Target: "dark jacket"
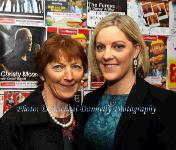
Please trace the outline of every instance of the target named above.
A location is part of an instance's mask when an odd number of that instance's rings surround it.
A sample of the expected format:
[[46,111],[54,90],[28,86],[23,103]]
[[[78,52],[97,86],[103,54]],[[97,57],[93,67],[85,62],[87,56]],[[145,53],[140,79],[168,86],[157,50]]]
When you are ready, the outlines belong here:
[[[133,86],[126,103],[125,108],[141,108],[134,114],[128,110],[123,112],[116,130],[113,145],[113,150],[154,150],[152,149],[159,150],[176,150],[176,123],[175,125],[176,120],[174,115],[176,114],[175,108],[176,106],[176,94],[170,91],[161,89],[152,85],[151,85],[138,76],[137,79],[136,84]],[[102,95],[106,89],[106,82],[102,87],[98,89],[93,92],[88,94],[85,96],[83,106],[90,107],[96,107]],[[87,121],[91,114],[91,112],[84,112],[81,117],[83,127]],[[152,107],[156,108],[156,112],[149,111],[144,114],[143,107]]]
[[[0,122],[0,150],[64,150],[64,144],[63,137],[62,128],[54,123],[49,116],[49,115],[44,104],[40,89],[36,89],[25,101],[9,110],[1,119]],[[75,139],[73,143],[74,147],[75,150],[79,150],[79,142]],[[77,120],[76,123],[77,125]]]

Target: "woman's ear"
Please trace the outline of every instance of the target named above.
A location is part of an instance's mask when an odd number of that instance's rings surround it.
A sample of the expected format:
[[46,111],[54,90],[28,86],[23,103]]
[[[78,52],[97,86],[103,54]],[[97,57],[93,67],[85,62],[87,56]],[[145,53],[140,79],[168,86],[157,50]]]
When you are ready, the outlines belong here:
[[134,58],[137,58],[142,48],[141,49],[141,45],[137,44],[135,46],[135,51]]
[[88,80],[88,74],[86,73],[84,73],[82,79],[83,81]]

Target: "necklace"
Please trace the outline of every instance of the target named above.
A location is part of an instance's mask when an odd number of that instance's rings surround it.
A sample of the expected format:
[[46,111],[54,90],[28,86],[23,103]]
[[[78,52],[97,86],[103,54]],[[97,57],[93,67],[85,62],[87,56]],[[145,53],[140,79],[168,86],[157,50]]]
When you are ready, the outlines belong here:
[[[54,122],[58,125],[59,125],[64,128],[67,128],[72,125],[73,119],[74,121],[73,111],[71,107],[72,106],[69,106],[69,110],[71,115],[70,118],[69,122],[65,124],[63,123],[62,123],[56,119],[52,113],[47,107],[47,105],[46,107],[47,111],[48,111],[49,115]],[[45,103],[46,106],[46,104],[46,102],[44,93],[42,90],[42,96]]]
[[117,112],[125,106],[126,101],[128,97],[128,94],[117,95],[113,95],[105,94],[104,97],[107,101],[107,104],[108,108],[106,112],[105,110],[105,114],[106,116],[110,114],[115,111],[116,112]]

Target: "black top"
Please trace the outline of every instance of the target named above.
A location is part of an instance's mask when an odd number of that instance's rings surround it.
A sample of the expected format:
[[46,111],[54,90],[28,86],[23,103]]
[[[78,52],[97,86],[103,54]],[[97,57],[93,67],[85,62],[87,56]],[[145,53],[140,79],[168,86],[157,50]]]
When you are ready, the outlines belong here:
[[[138,76],[136,83],[132,88],[131,92],[129,94],[125,107],[126,111],[122,112],[121,119],[120,117],[119,123],[116,128],[113,145],[113,150],[150,150],[154,149],[157,150],[176,150],[176,123],[175,125],[176,120],[174,116],[176,113],[176,95],[173,91],[164,90],[149,84],[143,79]],[[90,107],[96,107],[103,94],[107,88],[105,83],[102,87],[90,93],[85,96],[83,106]],[[81,115],[82,126],[84,126],[92,113],[90,112],[83,112]],[[148,108],[148,112],[144,113],[144,107]],[[138,110],[135,113],[129,109],[129,108]],[[154,113],[154,107],[156,110]]]
[[[63,136],[63,129],[52,121],[45,107],[44,101],[41,94],[41,90],[42,89],[38,88],[23,102],[21,104],[17,105],[4,114],[0,121],[0,150],[65,150],[69,149],[64,145],[67,143],[70,144],[67,146],[71,147],[76,150],[79,150],[79,144],[80,142],[76,139],[74,138],[72,142],[68,143],[68,139]],[[77,124],[76,114],[74,114],[75,116],[76,126]],[[73,130],[73,136],[76,131],[76,128],[74,132]]]

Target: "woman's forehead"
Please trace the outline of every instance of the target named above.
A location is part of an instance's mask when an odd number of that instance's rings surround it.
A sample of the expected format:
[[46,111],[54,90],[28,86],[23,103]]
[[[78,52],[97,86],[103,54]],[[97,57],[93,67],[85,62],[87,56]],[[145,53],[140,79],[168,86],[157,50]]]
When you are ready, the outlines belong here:
[[70,56],[66,54],[58,54],[60,55],[56,55],[54,60],[53,61],[62,63],[60,62],[82,62],[80,58],[79,57],[79,56],[74,55],[76,56]]

